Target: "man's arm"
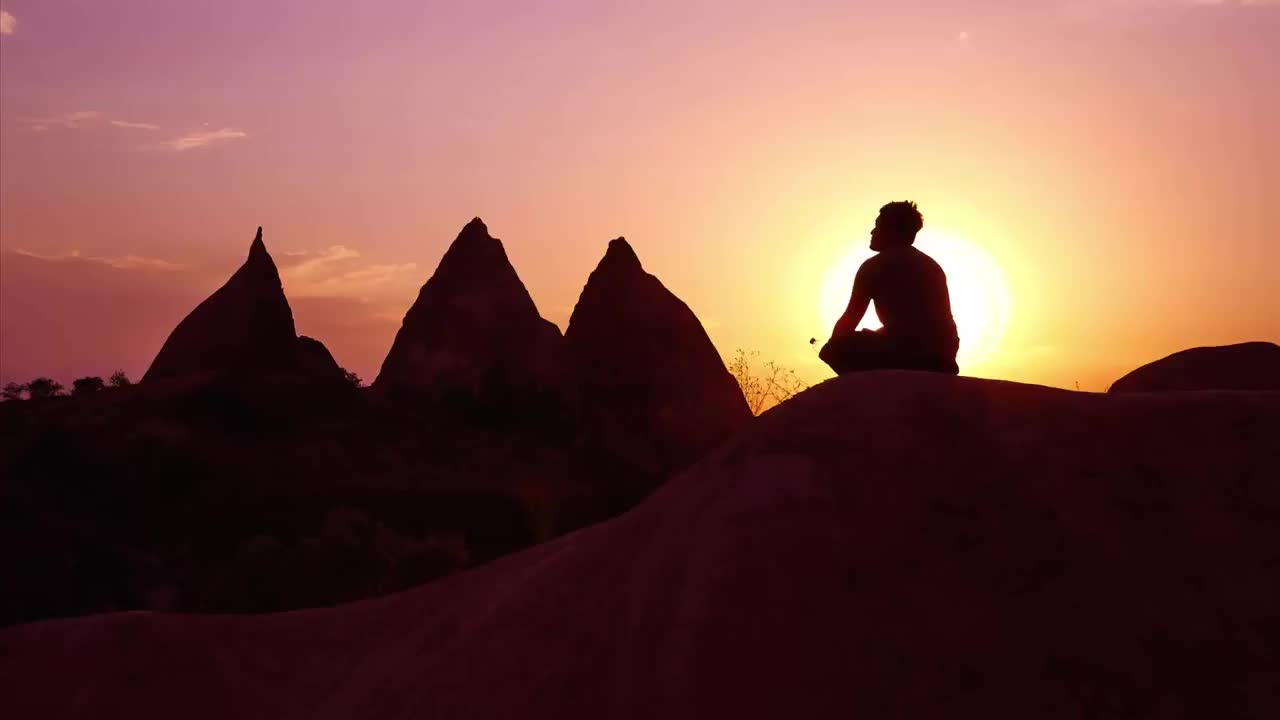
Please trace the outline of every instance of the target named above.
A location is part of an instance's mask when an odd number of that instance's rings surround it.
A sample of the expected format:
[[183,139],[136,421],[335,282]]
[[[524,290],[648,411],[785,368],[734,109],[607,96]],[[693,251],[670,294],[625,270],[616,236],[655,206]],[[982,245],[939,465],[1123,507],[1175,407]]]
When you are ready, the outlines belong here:
[[838,337],[853,333],[861,322],[867,310],[872,299],[870,289],[870,272],[865,262],[856,274],[850,300],[845,312],[839,319],[833,328],[832,337]]

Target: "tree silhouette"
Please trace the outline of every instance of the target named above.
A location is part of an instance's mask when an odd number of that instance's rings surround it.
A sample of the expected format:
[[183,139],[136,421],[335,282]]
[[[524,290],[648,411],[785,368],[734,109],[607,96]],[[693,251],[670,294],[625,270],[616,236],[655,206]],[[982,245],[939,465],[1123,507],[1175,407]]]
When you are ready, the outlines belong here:
[[38,399],[42,399],[59,395],[63,390],[63,386],[59,383],[50,378],[44,377],[40,377],[30,381],[27,385],[27,393],[29,398],[33,400]]
[[117,369],[110,376],[107,383],[110,387],[117,388],[131,385],[132,383],[128,377],[124,370]]
[[23,395],[27,389],[27,385],[11,382],[0,388],[0,399],[7,401],[23,400]]
[[774,361],[764,362],[758,375],[753,368],[753,361],[758,359],[759,351],[748,352],[740,348],[736,352],[735,358],[728,366],[729,371],[736,379],[753,415],[757,415],[772,406],[783,402],[809,387],[808,383],[799,378],[793,370],[780,366]]
[[354,372],[341,367],[341,369],[345,380],[354,387],[358,388],[362,386],[362,379]]
[[73,396],[81,396],[96,393],[100,391],[105,387],[105,383],[101,377],[93,376],[88,376],[77,379],[73,381],[72,392]]

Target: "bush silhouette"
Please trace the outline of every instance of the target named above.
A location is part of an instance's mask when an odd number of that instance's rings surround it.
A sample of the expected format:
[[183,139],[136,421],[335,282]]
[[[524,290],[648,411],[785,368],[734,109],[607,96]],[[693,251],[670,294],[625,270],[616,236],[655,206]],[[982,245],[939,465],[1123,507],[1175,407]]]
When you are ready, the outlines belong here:
[[124,370],[120,370],[118,369],[111,374],[107,382],[110,387],[117,388],[131,385],[132,383],[128,377]]
[[72,393],[75,396],[81,396],[96,393],[100,391],[105,387],[105,383],[101,377],[93,376],[87,376],[73,380]]
[[62,394],[63,386],[59,383],[50,378],[44,377],[39,377],[29,382],[26,387],[28,397],[33,400],[40,399],[44,399]]
[[736,352],[734,360],[728,365],[728,369],[737,381],[752,414],[757,415],[772,406],[783,402],[809,387],[808,383],[799,378],[793,370],[780,366],[774,361],[764,362],[758,374],[753,367],[753,362],[760,356],[758,351],[748,352],[740,348]]
[[337,604],[405,589],[466,567],[470,560],[465,540],[456,536],[412,537],[392,529],[363,511],[339,506],[326,513],[318,533],[292,538],[260,534],[241,542],[233,560],[223,572],[210,604],[215,607],[236,612],[263,612]]
[[10,382],[0,388],[0,398],[4,401],[11,401],[22,400],[27,388],[25,384]]

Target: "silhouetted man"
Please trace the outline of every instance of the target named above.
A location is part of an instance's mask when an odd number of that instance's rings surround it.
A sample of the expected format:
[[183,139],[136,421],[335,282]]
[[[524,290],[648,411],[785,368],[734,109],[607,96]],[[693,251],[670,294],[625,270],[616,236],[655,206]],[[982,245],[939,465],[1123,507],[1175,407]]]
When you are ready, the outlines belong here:
[[[956,356],[959,340],[951,309],[945,273],[932,258],[912,246],[924,220],[913,202],[894,202],[883,207],[871,232],[870,248],[878,254],[865,262],[857,272],[849,305],[834,327],[831,338],[821,350],[820,356],[837,374],[878,369],[908,369],[957,374]],[[883,327],[880,331],[856,330],[872,301]]]

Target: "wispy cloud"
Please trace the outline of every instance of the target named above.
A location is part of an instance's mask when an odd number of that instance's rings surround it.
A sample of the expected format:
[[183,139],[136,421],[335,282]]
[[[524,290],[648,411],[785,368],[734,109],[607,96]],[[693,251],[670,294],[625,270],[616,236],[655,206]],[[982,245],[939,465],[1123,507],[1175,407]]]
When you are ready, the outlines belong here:
[[0,10],[0,35],[11,35],[16,32],[17,24],[17,19],[10,13],[6,11]]
[[[105,123],[111,127],[123,130],[160,131],[162,127],[155,123],[109,118],[102,112],[93,109],[39,116],[18,117],[18,122],[34,132],[44,132],[54,129],[75,130]],[[217,129],[199,129],[155,144],[143,145],[139,149],[161,149],[176,152],[185,152],[248,137],[245,131],[229,127]]]
[[54,127],[69,129],[76,129],[97,121],[103,117],[103,112],[92,110],[84,110],[37,117],[18,117],[18,122],[37,132],[42,132]]
[[372,295],[386,292],[388,287],[404,279],[409,279],[417,267],[415,262],[399,264],[378,264],[342,272],[321,278],[312,278],[309,282],[290,285],[292,291],[301,296],[357,297],[365,299]]
[[230,128],[223,128],[216,130],[205,130],[195,131],[164,142],[163,147],[178,152],[188,151],[247,137],[247,133],[241,130]]
[[359,252],[340,244],[322,250],[286,252],[278,255],[282,278],[291,296],[306,297],[342,297],[367,299],[371,296],[384,294],[399,283],[417,280],[412,274],[417,270],[417,263],[381,264],[355,266],[355,261],[361,257]]
[[288,276],[298,278],[304,278],[312,276],[328,271],[329,267],[345,260],[359,258],[360,254],[354,250],[341,245],[336,245],[320,251],[298,251],[282,253],[280,264],[285,267],[284,273]]
[[[276,253],[276,260],[289,297],[324,297],[357,299],[365,301],[399,295],[400,291],[410,292],[418,282],[416,262],[361,265],[359,252],[341,244],[324,249]],[[76,249],[57,253],[45,253],[18,248],[11,251],[21,256],[51,263],[89,263],[121,270],[158,271],[162,272],[200,270],[190,266],[162,259],[129,254],[114,256],[88,255]]]
[[57,262],[76,261],[100,264],[123,270],[141,270],[172,271],[183,270],[186,266],[160,259],[134,255],[114,256],[96,256],[82,255],[79,250],[72,250],[66,253],[56,254],[43,254],[18,248],[13,251],[19,255],[50,262]]
[[417,264],[413,262],[394,264],[378,264],[346,272],[335,278],[340,283],[371,285],[380,285],[396,279],[404,273],[414,272],[417,268]]
[[[95,125],[106,118],[105,114],[101,111],[93,110],[81,110],[34,117],[20,117],[18,121],[33,131],[42,132],[52,128],[69,129],[79,129]],[[113,127],[127,129],[158,130],[160,126],[152,123],[128,121],[117,119],[111,119],[106,122]]]
[[109,124],[114,127],[126,129],[157,130],[161,127],[153,123],[138,122],[134,122],[119,120],[111,120]]

